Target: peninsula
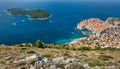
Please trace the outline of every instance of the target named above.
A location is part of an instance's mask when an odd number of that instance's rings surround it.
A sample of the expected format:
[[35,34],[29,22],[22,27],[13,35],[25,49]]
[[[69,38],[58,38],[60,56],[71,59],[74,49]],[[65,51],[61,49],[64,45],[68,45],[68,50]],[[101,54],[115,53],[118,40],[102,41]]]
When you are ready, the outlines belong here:
[[12,9],[8,9],[7,12],[8,13],[11,15],[16,16],[28,16],[30,20],[45,20],[49,18],[51,16],[49,12],[39,9],[32,10],[28,10],[21,8],[10,8]]
[[81,21],[77,26],[77,30],[78,29],[82,31],[84,31],[84,29],[87,29],[93,32],[87,37],[82,39],[81,38],[77,39],[76,39],[72,42],[69,43],[69,44],[77,47],[82,46],[88,46],[93,47],[97,46],[104,47],[111,47],[120,48],[120,18],[115,18],[111,17],[113,18],[109,18],[105,21],[103,21],[97,18],[93,18]]

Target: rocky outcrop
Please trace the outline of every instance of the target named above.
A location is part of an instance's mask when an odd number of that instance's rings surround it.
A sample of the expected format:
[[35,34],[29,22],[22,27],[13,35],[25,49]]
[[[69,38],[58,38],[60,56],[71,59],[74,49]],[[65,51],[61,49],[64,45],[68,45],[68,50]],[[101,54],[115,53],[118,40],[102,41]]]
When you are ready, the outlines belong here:
[[[68,69],[73,65],[75,64],[79,66],[79,67],[83,67],[84,68],[80,63],[80,60],[76,58],[70,58],[60,57],[56,57],[58,58],[53,58],[48,60],[46,57],[45,59],[47,59],[46,63],[43,58],[43,60],[36,61],[33,65],[32,64],[30,69],[38,69],[42,68],[49,69],[58,69],[56,68],[64,69]],[[77,69],[79,69],[78,67]]]
[[23,59],[16,61],[12,62],[18,64],[18,63],[27,62],[33,60],[39,60],[37,59],[41,58],[42,61],[42,58],[40,57],[36,56],[38,55],[33,55],[28,57],[27,57]]

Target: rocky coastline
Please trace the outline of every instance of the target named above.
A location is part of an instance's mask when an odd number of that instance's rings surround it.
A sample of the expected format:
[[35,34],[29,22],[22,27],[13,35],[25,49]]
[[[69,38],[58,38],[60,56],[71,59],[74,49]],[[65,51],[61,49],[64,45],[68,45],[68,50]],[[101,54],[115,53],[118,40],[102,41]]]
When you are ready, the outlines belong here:
[[46,20],[50,18],[51,17],[53,16],[51,14],[50,16],[45,18],[41,18],[33,19],[35,18],[30,18],[30,16],[28,16],[29,18],[27,19],[32,20]]

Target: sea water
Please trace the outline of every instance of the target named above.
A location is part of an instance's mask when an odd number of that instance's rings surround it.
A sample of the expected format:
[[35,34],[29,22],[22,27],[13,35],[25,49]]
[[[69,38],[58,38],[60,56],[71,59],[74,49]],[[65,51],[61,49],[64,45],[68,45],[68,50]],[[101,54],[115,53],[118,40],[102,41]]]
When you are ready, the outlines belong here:
[[[81,21],[85,19],[94,18],[99,18],[103,20],[105,20],[109,17],[120,17],[120,6],[119,2],[99,1],[101,2],[93,1],[72,1],[63,1],[52,1],[32,0],[19,0],[21,1],[15,0],[0,0],[0,41],[1,43],[10,44],[14,44],[21,43],[30,42],[34,43],[37,40],[41,40],[45,43],[50,43],[61,44],[69,42],[77,38],[81,38],[87,36],[83,34],[82,33],[81,31],[76,29],[77,24]],[[48,11],[52,16],[52,17],[46,20],[29,20],[28,17],[24,16],[12,16],[8,15],[5,11],[10,8],[20,8],[31,9],[35,9],[39,8]]]

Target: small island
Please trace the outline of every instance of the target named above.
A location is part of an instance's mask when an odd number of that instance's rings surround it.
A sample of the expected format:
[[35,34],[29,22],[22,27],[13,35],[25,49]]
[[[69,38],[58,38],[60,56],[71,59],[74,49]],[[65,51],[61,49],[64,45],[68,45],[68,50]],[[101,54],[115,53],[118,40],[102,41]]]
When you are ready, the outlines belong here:
[[49,18],[50,17],[51,17],[50,13],[46,11],[40,9],[30,10],[25,9],[21,8],[10,8],[12,9],[8,9],[7,12],[8,13],[11,15],[16,16],[28,16],[30,20],[45,20]]

